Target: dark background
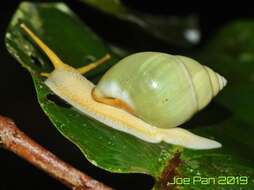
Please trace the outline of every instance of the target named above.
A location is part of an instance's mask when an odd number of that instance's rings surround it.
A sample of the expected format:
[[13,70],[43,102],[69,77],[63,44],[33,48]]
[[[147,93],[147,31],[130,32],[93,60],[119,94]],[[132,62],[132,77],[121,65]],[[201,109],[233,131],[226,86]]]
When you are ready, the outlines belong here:
[[[35,91],[30,76],[7,51],[4,44],[4,39],[5,31],[12,16],[20,1],[11,0],[1,2],[0,9],[0,104],[0,114],[13,118],[18,126],[23,131],[39,143],[51,151],[65,161],[69,163],[93,177],[117,189],[150,189],[153,184],[152,178],[141,174],[112,174],[97,168],[90,164],[76,147],[62,136],[52,125],[37,103]],[[220,27],[229,22],[236,19],[246,18],[250,19],[254,18],[254,7],[241,2],[241,6],[237,2],[235,5],[231,2],[222,6],[224,2],[206,2],[202,6],[198,3],[190,2],[187,5],[185,1],[178,1],[178,4],[172,1],[168,5],[163,1],[153,1],[145,3],[141,1],[129,1],[125,0],[124,3],[132,8],[155,14],[159,14],[183,16],[194,14],[198,15],[200,19],[200,26],[202,34],[202,40],[205,41],[210,38],[211,34]],[[0,149],[0,190],[4,190],[9,189],[13,190],[24,189],[68,189],[58,182],[10,152]],[[97,33],[102,33],[100,28],[97,24],[93,22],[93,14],[97,13],[77,1],[73,0],[65,2],[83,19],[88,18],[88,24]],[[102,37],[110,39],[122,35],[116,32],[113,35],[107,34]]]

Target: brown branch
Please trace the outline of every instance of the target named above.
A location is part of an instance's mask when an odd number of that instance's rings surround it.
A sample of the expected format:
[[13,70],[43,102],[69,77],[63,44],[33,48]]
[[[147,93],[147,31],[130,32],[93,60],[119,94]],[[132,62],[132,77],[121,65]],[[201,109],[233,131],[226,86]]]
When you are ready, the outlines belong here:
[[58,158],[53,154],[38,144],[30,138],[17,128],[15,124],[11,119],[4,117],[0,115],[0,142],[3,147],[8,150],[18,155],[32,164],[46,172],[53,177],[57,179],[65,185],[70,188],[74,190],[109,190],[113,189],[105,185],[95,180],[76,169],[70,165],[64,162]]

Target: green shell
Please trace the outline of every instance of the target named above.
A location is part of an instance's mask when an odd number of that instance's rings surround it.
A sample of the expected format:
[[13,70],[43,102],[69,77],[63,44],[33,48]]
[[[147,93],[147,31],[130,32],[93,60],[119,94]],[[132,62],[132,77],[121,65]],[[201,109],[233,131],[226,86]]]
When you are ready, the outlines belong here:
[[164,53],[154,52],[141,52],[126,57],[120,61],[109,70],[105,74],[96,86],[95,93],[97,96],[117,98],[125,102],[133,109],[136,116],[157,127],[164,128],[169,128],[179,126],[189,119],[198,111],[205,107],[211,100],[226,84],[226,80],[221,76],[209,68],[200,64],[195,60],[182,56],[176,56]]

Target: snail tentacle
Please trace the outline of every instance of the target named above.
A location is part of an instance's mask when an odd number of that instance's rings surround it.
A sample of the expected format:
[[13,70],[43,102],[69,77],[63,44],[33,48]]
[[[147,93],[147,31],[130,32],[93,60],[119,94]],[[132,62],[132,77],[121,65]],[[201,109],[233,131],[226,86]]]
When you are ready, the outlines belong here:
[[[48,57],[52,63],[55,69],[64,67],[68,69],[68,65],[65,64],[50,48],[38,37],[23,23],[20,26],[36,43],[43,51]],[[111,58],[110,54],[107,53],[107,54],[98,60],[89,64],[84,66],[77,69],[80,73],[80,74],[84,74],[100,65],[104,63]],[[40,73],[42,76],[49,77],[50,73],[47,73],[44,72]]]
[[66,65],[45,43],[38,37],[23,23],[19,26],[36,42],[36,43],[43,51],[48,57],[52,63],[55,69],[65,67]]
[[49,77],[50,73],[42,72],[41,71],[40,75],[45,77]]
[[104,63],[110,59],[111,58],[110,54],[106,54],[106,55],[96,61],[84,66],[77,69],[80,73],[80,74],[84,74],[92,70],[98,66]]

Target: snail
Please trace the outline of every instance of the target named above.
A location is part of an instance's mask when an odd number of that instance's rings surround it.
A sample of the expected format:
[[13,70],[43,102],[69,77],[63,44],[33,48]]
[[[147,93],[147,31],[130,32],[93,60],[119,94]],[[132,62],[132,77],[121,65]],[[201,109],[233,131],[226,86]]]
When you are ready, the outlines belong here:
[[24,24],[20,24],[21,27],[43,51],[48,57],[54,66],[54,70],[50,73],[40,73],[47,78],[44,83],[58,96],[83,113],[117,130],[127,133],[147,142],[154,143],[164,142],[192,149],[210,149],[222,147],[220,143],[214,140],[199,136],[179,126],[191,118],[197,112],[204,108],[211,100],[226,84],[226,79],[209,68],[188,57],[171,55],[166,53],[152,52],[143,52],[130,55],[121,60],[106,72],[96,86],[82,75],[110,59],[109,53],[95,62],[79,68],[74,68],[66,64],[38,37]]

